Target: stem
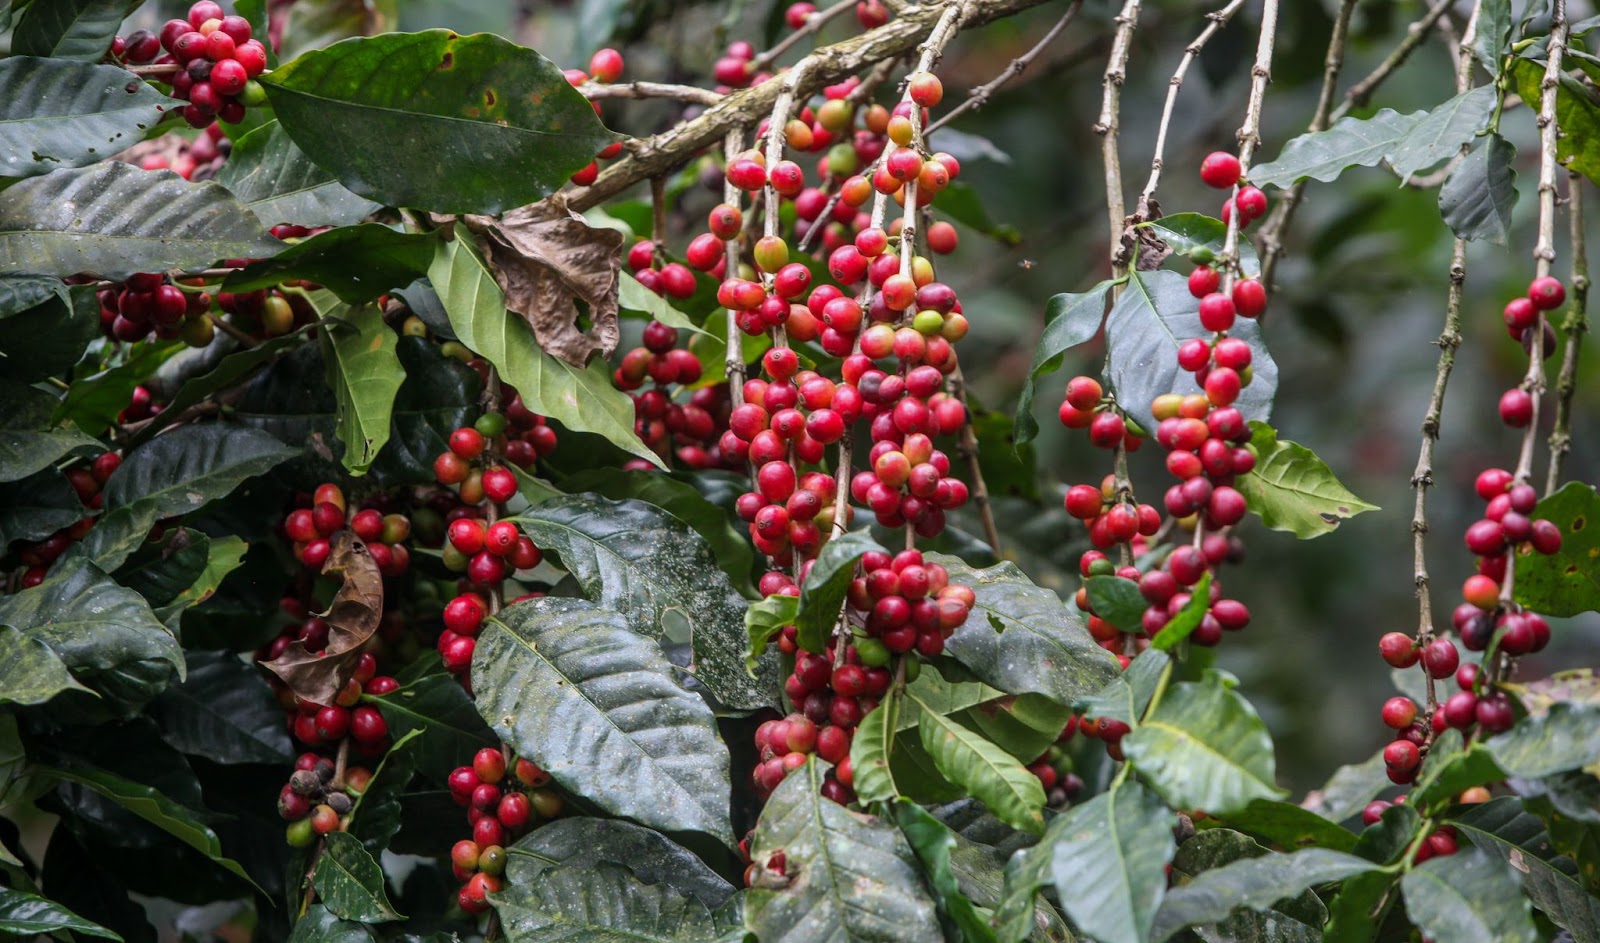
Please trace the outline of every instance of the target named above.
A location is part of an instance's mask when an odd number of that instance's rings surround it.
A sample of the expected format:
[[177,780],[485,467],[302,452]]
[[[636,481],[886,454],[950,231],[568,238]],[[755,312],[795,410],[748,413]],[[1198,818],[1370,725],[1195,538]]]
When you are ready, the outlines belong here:
[[988,491],[981,469],[979,445],[971,421],[972,410],[968,398],[966,384],[959,362],[948,378],[954,394],[966,410],[966,419],[963,423],[957,448],[958,453],[964,459],[973,482],[972,499],[977,508],[986,538],[996,557],[1002,556],[1000,537]]
[[840,0],[832,6],[813,12],[807,17],[806,22],[768,50],[757,55],[750,63],[751,73],[759,72],[807,36],[814,35],[829,21],[854,8],[856,0]]
[[1405,37],[1376,68],[1347,91],[1342,102],[1330,118],[1335,121],[1349,113],[1353,108],[1365,106],[1376,91],[1423,43],[1436,24],[1454,4],[1456,0],[1439,0],[1420,18],[1409,26]]
[[691,86],[648,82],[631,82],[612,84],[602,84],[594,82],[586,82],[576,87],[580,94],[590,100],[613,99],[665,99],[710,106],[720,103],[726,97],[714,91]]
[[122,69],[144,78],[154,78],[170,77],[183,70],[185,66],[175,63],[166,63],[162,64],[134,65],[123,65]]
[[[1121,90],[1125,78],[1133,33],[1136,29],[1141,0],[1126,0],[1116,20],[1117,28],[1103,80],[1104,86],[1101,112],[1093,130],[1101,136],[1107,212],[1109,226],[1108,253],[1114,274],[1119,277],[1126,273],[1128,259],[1123,249],[1122,235],[1126,226],[1124,197],[1118,148]],[[1113,288],[1114,296],[1121,291]]]
[[[1278,12],[1278,0],[1264,0],[1255,62],[1252,71],[1252,83],[1244,120],[1236,135],[1239,146],[1238,158],[1245,172],[1240,176],[1246,178],[1254,151],[1260,140],[1260,120],[1266,87],[1270,79]],[[1221,292],[1227,294],[1231,291],[1238,268],[1239,250],[1240,214],[1237,210],[1237,200],[1240,184],[1236,183],[1232,189],[1234,211],[1230,213],[1223,249],[1218,264],[1222,272]]]
[[346,737],[340,740],[336,755],[334,776],[331,784],[336,788],[343,786],[348,759],[350,738]]
[[[744,403],[743,389],[746,375],[742,344],[742,332],[738,327],[735,311],[727,310],[725,369],[732,405],[736,408]],[[743,147],[743,131],[737,127],[727,131],[723,145],[725,161],[731,162],[733,158]],[[724,263],[730,276],[737,274],[740,249],[739,240],[737,236],[724,242]],[[740,203],[740,190],[730,181],[724,181],[724,202],[737,207]]]
[[239,343],[241,347],[250,348],[256,346],[256,341],[248,334],[211,312],[207,312],[205,316],[215,328]]
[[1022,73],[1064,30],[1080,10],[1083,0],[1073,0],[1064,14],[1034,46],[1022,55],[1013,60],[998,74],[988,82],[971,90],[967,99],[928,125],[924,133],[929,134],[945,126],[966,111],[982,108],[997,89]]
[[1545,491],[1547,495],[1555,491],[1560,484],[1563,466],[1571,447],[1570,425],[1572,404],[1576,388],[1577,365],[1584,335],[1587,329],[1586,305],[1589,283],[1584,226],[1582,176],[1574,172],[1568,178],[1568,210],[1571,248],[1570,301],[1561,329],[1565,337],[1565,347],[1558,377],[1554,427],[1549,439],[1550,458]]
[[1210,22],[1202,31],[1184,50],[1184,54],[1171,78],[1158,128],[1149,178],[1139,198],[1135,214],[1140,220],[1148,218],[1151,199],[1158,186],[1161,172],[1164,166],[1164,151],[1171,118],[1173,114],[1177,98],[1188,69],[1209,40],[1221,29],[1243,4],[1245,0],[1232,0],[1227,5],[1205,16]]
[[653,255],[656,262],[664,261],[667,232],[665,198],[665,179],[662,175],[650,179],[652,215],[652,231]]

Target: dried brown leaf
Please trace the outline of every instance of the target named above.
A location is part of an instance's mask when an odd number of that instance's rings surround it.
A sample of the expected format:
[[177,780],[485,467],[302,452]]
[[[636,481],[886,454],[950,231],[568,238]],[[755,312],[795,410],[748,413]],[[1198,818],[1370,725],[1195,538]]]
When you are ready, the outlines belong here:
[[329,641],[324,652],[308,652],[301,641],[293,643],[275,660],[265,663],[265,667],[276,675],[299,697],[320,704],[331,704],[353,674],[361,650],[380,625],[383,608],[383,588],[381,576],[365,545],[347,529],[334,536],[332,549],[323,569],[323,575],[341,575],[342,583],[326,613],[320,615],[329,624]]

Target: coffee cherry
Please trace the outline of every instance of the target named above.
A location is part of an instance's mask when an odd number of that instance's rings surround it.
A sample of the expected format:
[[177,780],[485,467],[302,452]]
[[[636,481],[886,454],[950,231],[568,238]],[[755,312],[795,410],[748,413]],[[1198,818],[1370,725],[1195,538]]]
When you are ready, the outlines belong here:
[[588,70],[596,82],[607,84],[614,83],[620,78],[624,68],[624,61],[622,56],[617,50],[609,48],[603,48],[594,53],[591,58]]
[[1383,753],[1385,763],[1391,772],[1409,773],[1414,772],[1420,763],[1421,757],[1417,745],[1407,740],[1396,740],[1386,746]]
[[1210,154],[1203,160],[1199,171],[1202,181],[1209,186],[1219,189],[1229,189],[1239,182],[1242,170],[1240,162],[1235,155],[1219,151]]
[[1421,655],[1411,636],[1398,632],[1385,633],[1379,642],[1380,655],[1391,667],[1404,669],[1415,665]]
[[350,733],[359,742],[367,744],[377,743],[387,736],[387,725],[382,716],[374,707],[361,706],[352,711]]
[[517,481],[513,473],[505,467],[496,465],[484,470],[482,478],[482,485],[485,496],[490,500],[499,503],[504,503],[517,493]]
[[1459,654],[1454,644],[1449,639],[1435,639],[1424,648],[1421,657],[1426,670],[1435,679],[1445,678],[1455,673],[1459,664]]
[[1551,310],[1560,306],[1565,300],[1565,289],[1560,280],[1550,276],[1543,276],[1533,280],[1530,284],[1528,291],[1528,297],[1539,310]]
[[1514,428],[1523,428],[1529,425],[1533,419],[1534,401],[1529,392],[1520,388],[1514,388],[1504,393],[1499,402],[1499,414],[1503,423]]
[[1408,727],[1415,721],[1417,713],[1417,705],[1408,697],[1394,697],[1386,701],[1382,709],[1382,718],[1385,725],[1396,730],[1402,730]]

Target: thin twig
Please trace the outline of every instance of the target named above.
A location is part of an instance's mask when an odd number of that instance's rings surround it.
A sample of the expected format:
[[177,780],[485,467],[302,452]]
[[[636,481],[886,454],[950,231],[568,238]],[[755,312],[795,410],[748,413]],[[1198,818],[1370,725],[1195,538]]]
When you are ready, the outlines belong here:
[[959,363],[948,378],[954,394],[966,410],[966,418],[961,428],[957,451],[966,463],[973,482],[971,497],[977,509],[986,539],[997,558],[1002,554],[1000,536],[986,483],[982,475],[979,444],[972,423],[972,408],[968,398],[966,382]]
[[719,104],[725,96],[715,91],[692,86],[638,81],[613,84],[603,84],[595,82],[586,82],[576,87],[577,91],[589,100],[614,99],[664,99],[709,106]]
[[923,134],[929,135],[948,124],[966,111],[980,109],[986,104],[997,89],[1022,73],[1064,31],[1082,7],[1083,0],[1072,0],[1068,8],[1058,20],[1035,45],[1022,55],[1014,59],[990,81],[971,90],[964,101],[928,125]]
[[665,176],[657,176],[650,179],[652,215],[652,240],[654,261],[658,263],[664,261],[667,235],[665,188]]
[[[742,332],[737,323],[736,313],[730,309],[726,311],[727,320],[726,333],[725,369],[732,405],[736,408],[744,404],[743,391],[746,373],[743,351]],[[724,264],[730,277],[738,274],[740,246],[739,238],[736,236],[724,242]],[[743,148],[743,130],[736,127],[727,131],[723,145],[725,161],[730,162]],[[740,190],[730,181],[724,180],[724,202],[737,207],[740,202]]]
[[[1125,78],[1133,34],[1137,26],[1141,0],[1126,0],[1116,20],[1117,26],[1112,48],[1103,77],[1102,108],[1093,131],[1101,136],[1109,236],[1108,254],[1115,274],[1119,276],[1125,273],[1127,260],[1122,249],[1122,236],[1125,225],[1125,205],[1118,147],[1121,91]],[[1113,296],[1119,291],[1114,287]]]
[[1346,92],[1344,99],[1332,114],[1331,120],[1336,121],[1347,114],[1354,108],[1365,106],[1376,91],[1425,41],[1437,22],[1455,4],[1455,0],[1439,0],[1420,18],[1408,27],[1406,35],[1396,47],[1372,72],[1356,83]]
[[1150,202],[1158,186],[1160,175],[1164,165],[1164,151],[1171,118],[1174,112],[1176,101],[1187,71],[1209,40],[1221,29],[1243,4],[1245,0],[1232,0],[1225,7],[1206,15],[1210,22],[1192,42],[1185,48],[1183,56],[1169,81],[1169,86],[1157,132],[1149,178],[1140,196],[1135,213],[1141,220],[1147,218]]
[[207,312],[205,316],[217,330],[221,331],[234,340],[242,347],[249,348],[256,346],[257,341],[247,333],[238,328],[212,312]]
[[[1260,141],[1260,123],[1266,88],[1270,80],[1278,12],[1278,0],[1264,0],[1255,62],[1252,69],[1252,83],[1244,120],[1236,135],[1239,147],[1238,158],[1247,175],[1254,152]],[[1232,195],[1234,211],[1230,213],[1223,247],[1218,263],[1223,273],[1221,291],[1225,294],[1230,292],[1238,269],[1240,225],[1242,221],[1236,205],[1240,184],[1234,184]]]
[[121,67],[127,71],[144,78],[158,78],[171,77],[186,67],[177,63],[161,63],[159,64],[136,65],[126,64]]
[[759,72],[807,36],[814,35],[831,20],[855,8],[856,0],[840,0],[833,5],[811,13],[803,25],[789,34],[771,48],[755,56],[750,63],[751,73]]
[[1554,426],[1549,439],[1550,456],[1545,493],[1551,494],[1560,486],[1564,463],[1571,449],[1571,410],[1576,387],[1577,365],[1587,327],[1586,305],[1589,283],[1583,208],[1583,178],[1579,173],[1570,171],[1568,181],[1568,208],[1571,260],[1569,306],[1561,327],[1565,340],[1563,359],[1558,376]]

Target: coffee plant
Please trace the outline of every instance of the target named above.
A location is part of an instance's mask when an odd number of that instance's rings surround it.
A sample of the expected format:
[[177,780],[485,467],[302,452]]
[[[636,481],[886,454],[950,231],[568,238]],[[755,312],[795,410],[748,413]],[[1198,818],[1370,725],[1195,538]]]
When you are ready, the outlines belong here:
[[[1583,662],[1600,601],[1600,500],[1585,384],[1587,184],[1600,181],[1600,17],[1579,0],[1217,0],[882,0],[452,5],[460,33],[385,0],[0,0],[0,939],[772,943],[1100,941],[1600,941],[1600,684]],[[1267,342],[1325,327],[1324,350],[1343,344],[1327,299],[1365,286],[1384,356],[1358,397]],[[1410,518],[1360,499],[1299,437],[1407,452],[1388,416],[1421,423]],[[1314,631],[1398,689],[1369,702],[1328,687],[1311,730],[1251,705],[1262,676],[1314,693],[1343,671],[1296,653]],[[1412,565],[1375,567],[1355,601],[1415,590],[1415,616],[1333,601],[1325,545],[1409,533]],[[1014,278],[1054,283],[1041,329],[1020,330],[994,288],[1017,255],[1081,233],[1094,251]],[[1350,234],[1411,228],[1423,241],[1326,282],[1317,272]],[[997,125],[979,116],[1045,74],[1095,113],[1043,96]],[[1335,771],[1297,768],[1306,742],[1382,746]],[[1455,373],[1495,378],[1497,361],[1521,379],[1445,411]],[[1041,207],[1026,230],[995,223],[979,192]],[[1049,149],[1048,173],[1023,173],[1001,147]],[[1382,280],[1415,268],[1417,307]],[[1305,121],[1280,84],[1316,90]],[[1410,370],[1433,378],[1418,398],[1397,377]],[[1281,596],[1320,600],[1291,616]]]

